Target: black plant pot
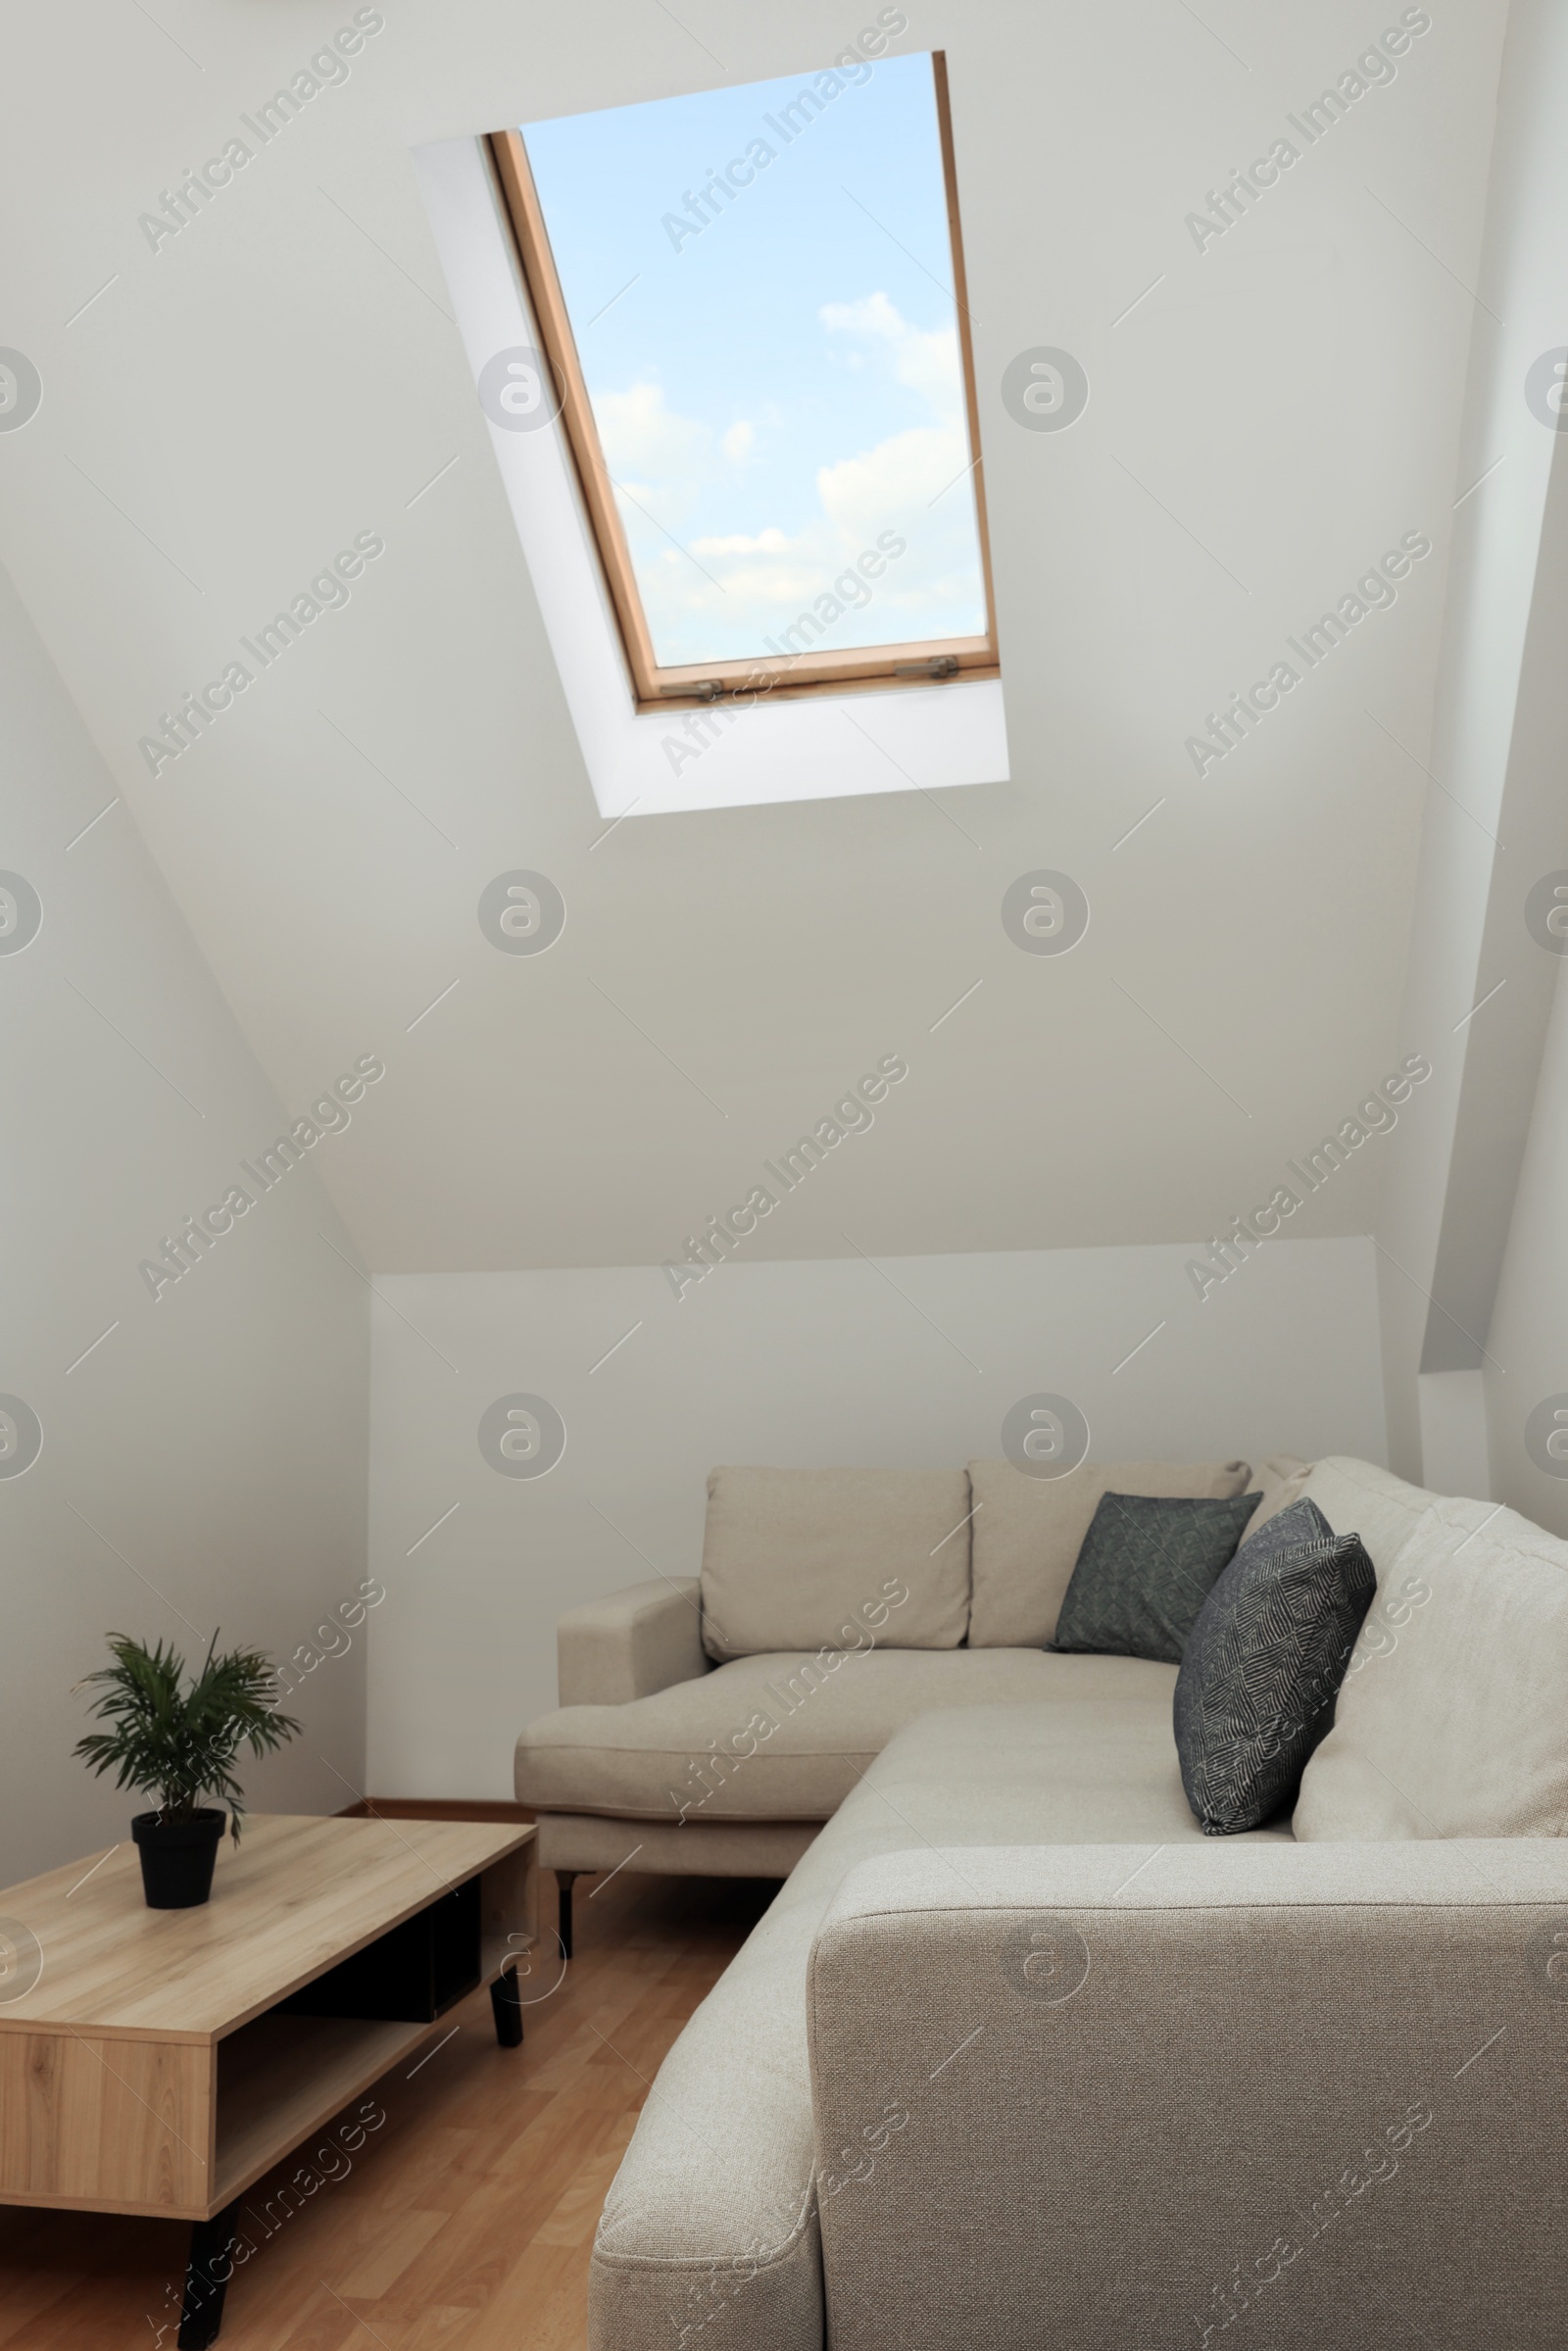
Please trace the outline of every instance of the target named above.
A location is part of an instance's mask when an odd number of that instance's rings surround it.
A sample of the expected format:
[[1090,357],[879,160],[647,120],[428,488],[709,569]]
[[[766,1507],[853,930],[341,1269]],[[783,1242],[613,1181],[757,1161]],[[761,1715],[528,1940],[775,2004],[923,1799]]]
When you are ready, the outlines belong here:
[[132,1817],[132,1835],[139,1851],[146,1905],[158,1909],[177,1909],[204,1905],[210,1898],[218,1845],[228,1824],[224,1810],[205,1807],[186,1820],[166,1819],[154,1811]]

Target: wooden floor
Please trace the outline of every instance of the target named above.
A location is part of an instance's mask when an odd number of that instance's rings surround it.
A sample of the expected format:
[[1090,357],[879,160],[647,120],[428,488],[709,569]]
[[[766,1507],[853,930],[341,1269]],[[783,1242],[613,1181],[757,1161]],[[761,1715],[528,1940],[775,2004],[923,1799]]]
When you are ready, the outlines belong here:
[[[375,2091],[387,2119],[354,2155],[320,2167],[341,2172],[281,2219],[277,2189],[330,2133],[321,2132],[243,2199],[256,2216],[273,2199],[273,2228],[229,2285],[220,2345],[231,2351],[582,2351],[588,2257],[598,2212],[662,2055],[777,1888],[750,1882],[634,1878],[628,1872],[602,1886],[583,1878],[576,1885],[577,1955],[559,1989],[526,2008],[523,2048],[499,2049],[485,1992],[451,2013],[458,2032],[408,2078],[400,2067]],[[25,2210],[0,2207],[0,2345],[7,2351],[172,2351],[188,2234],[185,2225]]]

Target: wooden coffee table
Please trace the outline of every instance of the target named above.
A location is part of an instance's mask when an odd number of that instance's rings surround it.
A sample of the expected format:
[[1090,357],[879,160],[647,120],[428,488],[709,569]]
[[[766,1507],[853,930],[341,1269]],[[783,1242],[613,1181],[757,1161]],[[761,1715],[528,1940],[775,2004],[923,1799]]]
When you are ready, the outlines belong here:
[[432,1821],[249,1816],[239,1846],[220,1845],[211,1903],[188,1911],[146,1909],[132,1843],[0,1892],[0,2202],[192,2220],[192,2241],[178,2344],[193,2351],[216,2340],[237,2241],[236,2202],[253,2182],[429,2037],[455,2001],[487,1983],[502,2045],[520,2044],[523,2026],[514,1971],[534,1941],[534,1828]]

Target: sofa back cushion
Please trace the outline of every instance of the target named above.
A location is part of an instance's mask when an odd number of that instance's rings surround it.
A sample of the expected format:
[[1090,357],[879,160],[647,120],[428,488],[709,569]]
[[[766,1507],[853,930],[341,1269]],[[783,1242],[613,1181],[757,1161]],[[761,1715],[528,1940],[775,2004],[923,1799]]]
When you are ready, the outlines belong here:
[[1244,1542],[1249,1540],[1270,1521],[1300,1498],[1312,1465],[1297,1456],[1278,1455],[1267,1458],[1252,1470],[1250,1484],[1261,1495],[1257,1506],[1245,1531]]
[[1493,1503],[1459,1497],[1437,1496],[1365,1460],[1347,1456],[1327,1456],[1312,1465],[1305,1478],[1285,1491],[1291,1499],[1301,1494],[1314,1502],[1336,1534],[1358,1533],[1379,1576],[1380,1585],[1430,1509],[1462,1535],[1480,1527],[1496,1508]]
[[968,1465],[973,1503],[973,1592],[969,1628],[970,1646],[1042,1646],[1054,1638],[1060,1608],[1081,1545],[1105,1492],[1151,1496],[1229,1498],[1247,1491],[1250,1466],[1241,1460],[1222,1464],[1159,1463],[1082,1464],[1060,1479],[1035,1478],[1004,1461],[974,1461]]
[[1402,1838],[1561,1837],[1568,1828],[1568,1545],[1511,1512],[1473,1504],[1492,1516],[1480,1531],[1466,1532],[1441,1503],[1425,1511],[1386,1582],[1393,1605],[1368,1617],[1341,1690],[1334,1725],[1306,1767],[1294,1819],[1295,1836],[1301,1841],[1382,1841]]
[[771,1652],[890,1646],[914,1649],[956,1648],[963,1641],[968,1620],[970,1584],[969,1482],[965,1471],[719,1467],[710,1473],[701,1576],[705,1647],[716,1659]]

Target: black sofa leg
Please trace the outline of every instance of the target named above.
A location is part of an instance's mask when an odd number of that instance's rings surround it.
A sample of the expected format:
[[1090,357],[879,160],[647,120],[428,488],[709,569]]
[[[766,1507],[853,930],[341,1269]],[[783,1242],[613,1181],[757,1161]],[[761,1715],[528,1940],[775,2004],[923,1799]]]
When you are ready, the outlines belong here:
[[217,2341],[220,2329],[226,2284],[231,2274],[238,2206],[236,2201],[212,2219],[193,2223],[180,2324],[177,2336],[178,2351],[205,2351]]
[[508,1967],[489,1986],[498,2044],[504,2047],[515,2047],[521,2045],[523,2038],[522,2007],[515,1970]]
[[569,1961],[573,1955],[571,1890],[577,1872],[557,1871],[559,1890],[559,1932],[563,1957]]

